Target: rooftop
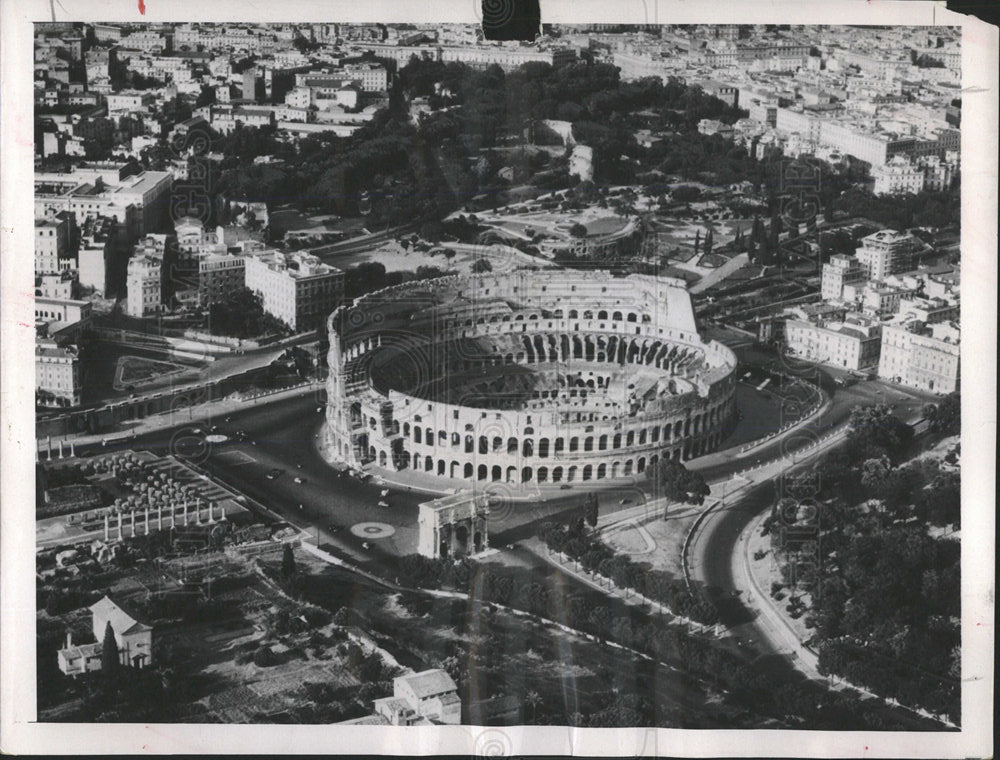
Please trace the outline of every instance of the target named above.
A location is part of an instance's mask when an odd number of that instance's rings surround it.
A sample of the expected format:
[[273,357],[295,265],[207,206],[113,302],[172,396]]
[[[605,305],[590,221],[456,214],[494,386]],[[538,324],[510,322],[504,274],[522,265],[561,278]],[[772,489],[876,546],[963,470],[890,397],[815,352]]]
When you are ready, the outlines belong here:
[[433,669],[411,675],[398,677],[395,681],[408,683],[417,698],[422,699],[457,691],[457,686],[450,676],[442,669]]

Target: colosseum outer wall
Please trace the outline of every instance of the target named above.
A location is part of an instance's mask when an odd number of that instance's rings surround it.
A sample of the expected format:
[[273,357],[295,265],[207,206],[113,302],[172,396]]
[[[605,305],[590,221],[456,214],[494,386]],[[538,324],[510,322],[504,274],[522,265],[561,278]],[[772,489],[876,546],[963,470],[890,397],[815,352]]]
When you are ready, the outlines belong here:
[[[390,469],[408,469],[446,478],[515,484],[611,480],[636,476],[664,456],[683,461],[718,448],[735,415],[735,356],[725,345],[701,340],[683,281],[637,275],[616,278],[606,272],[519,271],[509,275],[459,276],[402,285],[373,293],[337,310],[329,319],[330,339],[326,449],[328,459],[357,467],[369,463]],[[550,389],[551,397],[525,402],[529,408],[495,408],[428,397],[427,387],[439,394],[450,378],[493,376],[522,369],[547,372],[580,387]],[[641,374],[672,391],[635,399],[627,380]]]

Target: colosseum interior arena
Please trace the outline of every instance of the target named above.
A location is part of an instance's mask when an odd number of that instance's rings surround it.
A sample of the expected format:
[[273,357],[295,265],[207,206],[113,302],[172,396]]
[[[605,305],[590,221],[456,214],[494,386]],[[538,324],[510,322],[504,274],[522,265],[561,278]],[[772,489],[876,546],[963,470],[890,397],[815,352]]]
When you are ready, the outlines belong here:
[[325,448],[329,460],[357,467],[371,464],[388,470],[421,472],[439,478],[443,491],[457,480],[522,485],[634,479],[664,456],[683,461],[717,449],[735,419],[735,355],[725,345],[700,338],[688,292],[682,280],[639,275],[617,277],[604,271],[520,270],[509,274],[463,275],[406,284],[374,292],[338,309],[329,319],[330,346]]

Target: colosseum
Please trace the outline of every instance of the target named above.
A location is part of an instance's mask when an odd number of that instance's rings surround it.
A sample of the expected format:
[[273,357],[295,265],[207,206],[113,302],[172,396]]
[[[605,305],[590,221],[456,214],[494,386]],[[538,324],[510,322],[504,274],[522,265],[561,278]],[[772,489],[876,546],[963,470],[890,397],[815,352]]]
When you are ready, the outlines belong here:
[[615,276],[605,271],[519,270],[509,274],[461,275],[406,284],[371,293],[337,309],[329,318],[329,373],[324,448],[329,460],[355,467],[371,464],[397,471],[410,470],[439,477],[443,491],[457,480],[506,483],[511,485],[621,480],[639,475],[664,456],[683,461],[717,449],[735,417],[735,355],[725,345],[700,338],[689,295],[682,280],[641,275]]

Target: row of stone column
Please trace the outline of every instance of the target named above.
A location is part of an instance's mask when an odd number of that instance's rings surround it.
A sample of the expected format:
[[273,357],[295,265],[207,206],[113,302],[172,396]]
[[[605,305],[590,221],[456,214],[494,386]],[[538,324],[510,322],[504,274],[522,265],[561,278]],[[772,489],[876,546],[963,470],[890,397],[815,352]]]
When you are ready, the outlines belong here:
[[[202,521],[202,506],[200,501],[195,504],[193,515],[194,525],[213,524],[227,520],[224,506],[219,504],[219,514],[217,520],[215,514],[215,506],[213,502],[207,502],[207,520]],[[147,505],[143,511],[143,518],[139,526],[143,529],[143,535],[149,535],[151,528],[151,508]],[[130,510],[128,525],[131,537],[138,535],[136,515],[139,510]],[[120,540],[126,537],[125,530],[124,513],[120,511],[117,515],[117,539]],[[104,542],[110,541],[112,532],[111,515],[106,513],[104,517]],[[156,523],[155,530],[160,531],[164,530],[164,519],[163,508],[160,504],[156,509],[155,519]],[[170,528],[174,528],[178,525],[176,506],[171,506],[167,517]],[[189,526],[189,515],[188,502],[184,501],[181,519],[181,526]]]
[[[68,448],[64,448],[64,441],[61,440],[57,442],[58,457],[54,457],[55,451],[52,445],[51,436],[47,436],[45,450],[46,454],[45,461],[52,461],[56,458],[60,459],[67,458],[75,458],[75,449],[74,442],[68,441]],[[36,462],[43,461],[41,455],[41,450],[36,446],[35,459]]]

